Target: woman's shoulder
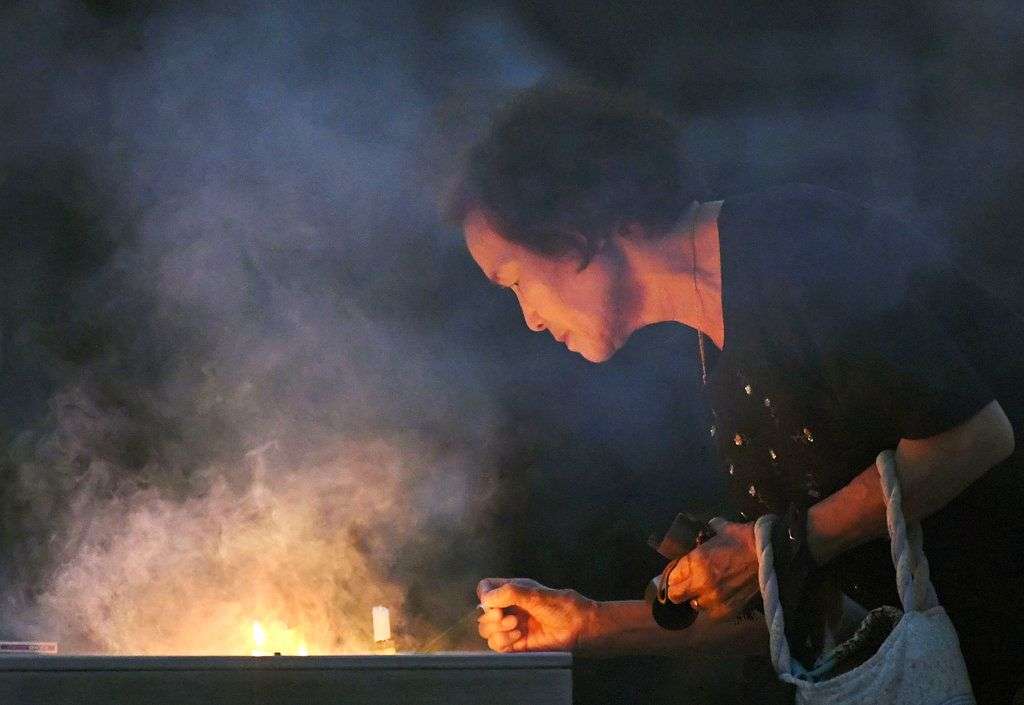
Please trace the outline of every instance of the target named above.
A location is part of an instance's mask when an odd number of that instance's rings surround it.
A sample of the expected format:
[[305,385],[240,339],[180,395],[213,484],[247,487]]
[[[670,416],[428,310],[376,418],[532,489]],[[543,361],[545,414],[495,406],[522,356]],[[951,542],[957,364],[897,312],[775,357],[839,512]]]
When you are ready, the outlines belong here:
[[778,287],[789,287],[808,278],[831,277],[837,268],[849,267],[851,243],[860,241],[865,222],[864,208],[848,195],[828,188],[795,182],[725,198],[719,211],[718,227],[723,269],[729,271],[734,286],[743,281],[763,292]]
[[804,183],[792,183],[727,198],[723,202],[719,218],[719,231],[724,257],[730,256],[739,265],[757,270],[772,280],[830,281],[834,284],[877,281],[904,282],[910,272],[938,256],[938,251],[927,242],[917,224],[901,214],[866,203],[845,192]]
[[806,326],[816,329],[807,335],[845,330],[854,319],[874,320],[912,298],[910,289],[915,277],[934,259],[915,225],[886,210],[867,205],[850,195],[828,188],[806,184],[786,184],[724,200],[719,225],[724,277],[732,295],[731,304],[735,313],[746,312],[749,320],[772,322],[778,331],[784,318],[787,326]]
[[786,183],[774,185],[760,189],[733,195],[726,199],[728,202],[735,203],[794,201],[826,201],[833,200],[839,202],[843,201],[856,202],[850,194],[823,186],[802,182],[786,182]]
[[719,218],[719,229],[755,229],[775,231],[782,229],[795,236],[792,229],[803,230],[818,226],[824,221],[852,228],[862,226],[869,211],[865,205],[849,194],[821,186],[804,183],[788,183],[724,198]]

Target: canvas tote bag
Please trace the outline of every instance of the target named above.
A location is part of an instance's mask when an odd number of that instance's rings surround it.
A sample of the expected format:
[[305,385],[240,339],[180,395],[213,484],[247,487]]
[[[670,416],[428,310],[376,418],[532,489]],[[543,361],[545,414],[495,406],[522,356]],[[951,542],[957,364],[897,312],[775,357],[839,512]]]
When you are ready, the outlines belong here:
[[826,680],[819,680],[791,656],[786,638],[770,539],[773,515],[758,518],[755,527],[759,565],[759,580],[770,641],[771,660],[780,679],[796,686],[796,703],[810,705],[864,705],[869,703],[883,705],[962,705],[975,703],[955,630],[946,612],[938,603],[922,547],[922,532],[919,522],[908,527],[903,516],[901,494],[893,452],[889,450],[880,453],[876,461],[885,498],[892,559],[896,570],[897,588],[904,612],[876,653],[854,668]]

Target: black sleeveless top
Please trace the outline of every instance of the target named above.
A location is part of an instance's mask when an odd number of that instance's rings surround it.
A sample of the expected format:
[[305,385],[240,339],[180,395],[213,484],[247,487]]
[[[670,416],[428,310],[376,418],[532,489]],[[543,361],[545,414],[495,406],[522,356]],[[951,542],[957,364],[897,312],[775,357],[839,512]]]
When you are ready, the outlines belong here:
[[[924,523],[926,550],[939,596],[962,634],[973,626],[1023,628],[1024,536],[1018,511],[1024,502],[1024,321],[997,299],[956,272],[906,222],[858,203],[844,194],[813,186],[791,185],[725,200],[718,219],[722,267],[725,346],[714,358],[707,389],[714,424],[710,428],[739,518],[748,521],[768,512],[782,513],[791,501],[807,507],[839,489],[872,464],[879,451],[895,447],[900,438],[928,438],[963,423],[995,398],[1013,423],[1017,451]],[[845,591],[867,607],[896,603],[895,580],[887,542],[876,541],[837,557],[832,564]]]

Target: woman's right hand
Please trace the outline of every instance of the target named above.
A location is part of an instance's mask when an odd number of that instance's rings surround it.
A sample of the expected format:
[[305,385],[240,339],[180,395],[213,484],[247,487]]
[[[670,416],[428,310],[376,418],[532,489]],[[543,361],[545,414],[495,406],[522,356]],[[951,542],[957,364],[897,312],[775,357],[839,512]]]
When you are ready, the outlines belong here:
[[478,632],[492,650],[500,652],[525,651],[572,651],[580,644],[581,636],[585,635],[595,621],[597,603],[573,590],[555,590],[528,579],[487,578],[478,583],[477,593],[485,613],[478,618]]

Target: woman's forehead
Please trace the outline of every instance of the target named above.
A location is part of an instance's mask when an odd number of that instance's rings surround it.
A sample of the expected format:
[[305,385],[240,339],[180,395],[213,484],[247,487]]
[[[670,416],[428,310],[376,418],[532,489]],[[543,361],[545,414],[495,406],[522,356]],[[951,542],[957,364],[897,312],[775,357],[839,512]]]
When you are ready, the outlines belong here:
[[464,222],[464,231],[466,243],[471,255],[487,276],[494,278],[498,268],[516,258],[522,248],[502,237],[479,211],[471,211]]

